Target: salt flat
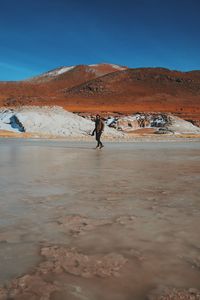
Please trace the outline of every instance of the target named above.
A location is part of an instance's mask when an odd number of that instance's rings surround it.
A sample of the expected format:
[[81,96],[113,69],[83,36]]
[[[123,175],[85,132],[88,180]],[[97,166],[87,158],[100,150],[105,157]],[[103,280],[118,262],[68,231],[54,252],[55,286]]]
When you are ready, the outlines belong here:
[[[14,299],[39,299],[44,296],[48,299],[63,299],[118,300],[127,299],[145,300],[155,290],[162,286],[184,290],[184,294],[190,288],[200,289],[200,242],[199,238],[200,218],[200,142],[157,142],[111,143],[107,142],[103,150],[94,150],[95,143],[12,139],[0,139],[0,282],[1,286],[0,299],[5,299],[6,295],[13,295]],[[7,287],[2,286],[6,283]]]

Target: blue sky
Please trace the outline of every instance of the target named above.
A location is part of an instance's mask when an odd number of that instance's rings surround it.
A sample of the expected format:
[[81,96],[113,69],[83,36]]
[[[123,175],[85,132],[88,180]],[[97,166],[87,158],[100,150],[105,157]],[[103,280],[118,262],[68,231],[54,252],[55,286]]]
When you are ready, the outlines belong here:
[[194,69],[200,69],[200,37],[199,33],[200,27],[200,0],[194,0],[100,0],[31,0],[0,0],[0,80],[21,80],[60,66],[66,65],[89,64],[107,62],[136,67],[158,66],[186,71]]

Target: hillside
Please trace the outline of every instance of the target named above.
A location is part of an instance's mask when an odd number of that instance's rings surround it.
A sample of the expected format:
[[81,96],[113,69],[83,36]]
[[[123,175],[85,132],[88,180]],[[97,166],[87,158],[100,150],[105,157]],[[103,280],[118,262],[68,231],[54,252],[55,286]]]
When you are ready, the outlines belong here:
[[30,104],[35,105],[43,105],[45,101],[45,103],[56,104],[59,100],[65,98],[59,92],[60,90],[73,87],[81,84],[109,73],[115,72],[119,70],[124,70],[126,67],[110,64],[98,64],[96,65],[82,65],[67,67],[61,67],[50,71],[33,78],[27,79],[26,81],[12,82],[0,82],[0,106],[14,106]]
[[87,105],[94,110],[98,110],[98,107],[105,111],[112,111],[114,110],[119,112],[130,113],[141,111],[145,112],[152,111],[171,112],[179,115],[184,118],[196,121],[200,120],[200,72],[188,72],[184,73],[160,68],[144,68],[142,69],[129,69],[109,74],[72,88],[63,90],[65,97],[65,103],[68,108],[74,104],[79,105],[84,108],[82,104]]
[[191,120],[196,124],[200,122],[200,71],[183,72],[167,70],[163,68],[146,68],[132,69],[115,65],[104,64],[86,66],[86,65],[63,67],[48,72],[36,77],[23,82],[0,82],[0,106],[7,106],[30,105],[59,105],[70,111],[90,113],[101,112],[111,112],[128,114],[138,112],[171,112],[187,120]]

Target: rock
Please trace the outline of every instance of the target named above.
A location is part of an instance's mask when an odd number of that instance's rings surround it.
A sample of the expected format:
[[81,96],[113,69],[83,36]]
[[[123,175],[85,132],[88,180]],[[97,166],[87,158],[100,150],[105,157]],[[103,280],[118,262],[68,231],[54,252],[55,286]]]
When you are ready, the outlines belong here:
[[168,129],[169,128],[162,127],[158,128],[158,130],[154,133],[159,134],[173,134],[173,131]]
[[[122,255],[114,253],[110,253],[105,255],[86,255],[79,252],[73,248],[71,249],[60,246],[51,246],[47,247],[43,247],[41,250],[41,254],[49,261],[54,263],[50,265],[50,272],[56,272],[57,268],[60,272],[61,268],[64,271],[74,275],[89,278],[96,276],[103,277],[117,276],[119,271],[124,265],[127,261]],[[41,269],[44,270],[44,264]],[[47,264],[46,267],[49,267]]]
[[14,280],[9,283],[9,285],[2,289],[0,289],[0,300],[6,300],[10,299],[21,300],[39,300],[37,299],[45,300],[49,300],[52,293],[58,290],[58,288],[56,284],[47,282],[40,276],[36,274],[32,275],[26,275]]
[[152,291],[147,297],[148,300],[200,300],[200,291],[196,289],[192,288],[188,289],[189,290],[183,289],[172,288],[164,287],[158,287],[158,288]]
[[126,116],[128,117],[119,118],[116,123],[116,127],[119,128],[120,128],[124,131],[128,131],[133,130],[140,128],[140,126],[137,119],[133,116],[134,117],[130,116]]

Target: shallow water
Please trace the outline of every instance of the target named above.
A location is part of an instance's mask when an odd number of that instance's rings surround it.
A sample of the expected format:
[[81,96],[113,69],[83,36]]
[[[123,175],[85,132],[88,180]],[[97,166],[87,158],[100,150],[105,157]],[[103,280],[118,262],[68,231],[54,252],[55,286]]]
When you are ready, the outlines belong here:
[[[112,276],[106,279],[95,277],[89,279],[67,273],[61,276],[51,275],[55,279],[59,281],[62,286],[61,291],[52,295],[52,299],[75,299],[107,300],[118,299],[144,299],[151,289],[160,285],[187,288],[193,287],[200,289],[200,175],[200,142],[169,142],[107,143],[104,149],[100,151],[93,149],[94,143],[54,141],[0,139],[0,281],[0,285],[16,277],[30,272],[43,260],[39,253],[42,244],[59,245],[70,247],[75,247],[81,252],[87,255],[114,253],[120,254],[127,259],[127,263],[119,271],[118,276]],[[104,219],[109,220],[108,224],[97,226],[77,236],[71,235],[58,221],[68,215],[78,215],[93,219]],[[120,217],[120,221],[115,221]]]

